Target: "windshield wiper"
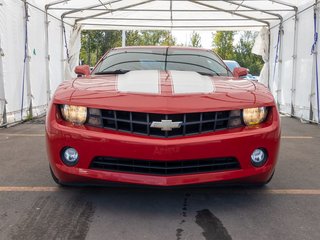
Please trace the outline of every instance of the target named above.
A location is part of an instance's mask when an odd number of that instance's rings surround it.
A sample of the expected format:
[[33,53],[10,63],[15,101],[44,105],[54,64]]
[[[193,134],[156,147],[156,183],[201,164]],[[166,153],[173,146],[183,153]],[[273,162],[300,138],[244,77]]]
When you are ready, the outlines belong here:
[[118,70],[108,71],[96,72],[95,75],[99,75],[110,74],[124,74],[130,71],[131,70],[116,69]]
[[216,76],[214,75],[221,76],[219,74],[215,72],[216,73],[199,72],[198,70],[197,73],[201,74],[199,75],[210,76]]

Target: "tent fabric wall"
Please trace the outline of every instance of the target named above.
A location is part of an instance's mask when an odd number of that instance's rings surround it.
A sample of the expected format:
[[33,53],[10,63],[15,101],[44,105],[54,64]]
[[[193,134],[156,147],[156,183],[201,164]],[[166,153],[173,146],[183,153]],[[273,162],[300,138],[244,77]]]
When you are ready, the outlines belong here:
[[62,81],[62,77],[64,74],[62,66],[63,63],[64,65],[65,53],[64,49],[63,42],[61,26],[61,22],[60,22],[56,20],[51,17],[48,18],[49,24],[49,32],[48,30],[50,42],[49,43],[49,73],[50,85],[51,95],[52,95],[54,91]]
[[277,78],[278,83],[279,82],[277,91],[279,96],[279,107],[281,112],[290,113],[291,111],[291,92],[293,88],[292,84],[293,70],[292,72],[293,64],[293,46],[294,44],[292,40],[294,39],[294,17],[289,20],[284,22],[282,35],[283,39],[283,43],[285,43],[281,57],[282,65],[280,72],[281,79]]
[[264,65],[261,71],[259,81],[260,82],[265,85],[268,86],[269,72],[269,30],[265,27],[263,27],[260,32],[255,41],[254,45],[252,49],[252,53],[256,54],[261,56],[265,64]]
[[319,77],[320,63],[319,57],[320,49],[319,39],[320,25],[320,12],[319,5],[315,12],[317,18],[316,25],[317,36],[313,37],[317,39],[317,43],[316,47],[313,52],[313,57],[314,55],[313,62],[313,76],[314,74],[313,80],[311,86],[312,91],[310,96],[311,100],[311,118],[316,122],[320,123],[320,94],[320,75]]
[[[4,54],[1,58],[3,67],[3,77],[0,73],[0,126],[3,122],[3,112],[6,99],[6,116],[8,123],[19,121],[30,117],[28,99],[27,79],[24,58],[26,33],[25,16],[25,6],[23,1],[19,0],[12,1],[4,0],[0,6],[0,28],[1,48]],[[45,31],[46,25],[45,16],[45,12],[40,10],[44,8],[44,4],[39,4],[39,1],[27,1],[35,5],[28,5],[28,47],[27,51],[29,64],[30,80],[30,89],[32,105],[32,113],[34,117],[45,113],[48,105],[46,79],[46,63],[47,59],[46,52]],[[49,39],[50,37],[49,52],[50,57],[49,66],[49,72],[51,95],[64,78],[63,71],[61,66],[66,58],[62,41],[61,21],[50,16],[48,17],[49,25]],[[67,38],[69,38],[72,28],[68,24],[66,27]],[[22,118],[21,117],[21,111],[23,101]]]
[[[283,113],[295,116],[304,120],[308,120],[318,122],[316,98],[317,98],[315,88],[314,61],[314,57],[311,53],[311,47],[314,41],[313,24],[313,18],[314,8],[312,7],[298,14],[297,29],[298,29],[297,48],[297,56],[293,57],[294,53],[294,24],[295,18],[293,17],[284,22],[283,27],[282,37],[285,44],[282,50],[281,59],[275,64],[276,50],[279,26],[273,27],[270,32],[271,36],[270,66],[271,72],[269,83],[274,96],[278,102],[279,110]],[[282,67],[279,74],[279,62],[281,62]],[[293,61],[297,61],[296,68],[294,68]],[[295,72],[296,80],[293,79],[294,75]],[[313,114],[311,114],[311,105]]]
[[[298,48],[297,57],[297,75],[298,79],[295,86],[292,87],[295,89],[295,96],[294,115],[301,118],[305,119],[309,119],[310,111],[310,98],[312,82],[314,81],[313,76],[313,57],[311,54],[311,47],[313,43],[313,7],[300,15],[298,24],[299,24]],[[304,27],[308,25],[310,27]]]
[[76,25],[73,30],[70,37],[69,46],[67,50],[68,50],[68,55],[69,55],[65,65],[65,78],[68,79],[75,77],[76,77],[76,74],[74,72],[75,67],[78,65],[79,61],[80,52],[81,48],[81,25]]
[[4,85],[3,66],[2,59],[4,55],[3,51],[1,47],[1,34],[0,36],[0,125],[2,125],[6,123],[5,108],[6,102],[5,98]]
[[29,43],[30,65],[30,81],[32,97],[33,111],[33,115],[37,116],[41,114],[46,111],[47,102],[46,89],[46,72],[44,71],[46,67],[45,44],[45,38],[44,34],[39,34],[39,29],[45,29],[44,14],[36,9],[29,6],[29,16],[30,14],[28,25],[29,23],[28,33]]
[[[3,62],[3,78],[5,95],[7,104],[6,106],[8,122],[12,122],[20,120],[21,101],[27,102],[27,95],[22,96],[23,77],[24,59],[24,44],[25,38],[24,23],[24,4],[20,1],[4,1],[0,7],[0,33],[2,41],[1,43],[4,55],[2,58]],[[26,110],[25,108],[22,115],[26,116]],[[26,93],[26,85],[24,91]]]

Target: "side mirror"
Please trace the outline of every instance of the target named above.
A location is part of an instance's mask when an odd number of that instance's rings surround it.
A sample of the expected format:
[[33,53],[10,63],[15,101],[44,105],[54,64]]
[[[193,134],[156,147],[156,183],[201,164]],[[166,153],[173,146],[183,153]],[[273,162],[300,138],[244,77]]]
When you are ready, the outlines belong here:
[[248,75],[249,72],[247,68],[239,67],[235,68],[234,67],[233,74],[236,79],[237,78],[238,78]]
[[88,65],[80,65],[82,66],[77,66],[75,69],[75,73],[79,76],[77,77],[82,76],[89,76],[90,74],[90,66]]

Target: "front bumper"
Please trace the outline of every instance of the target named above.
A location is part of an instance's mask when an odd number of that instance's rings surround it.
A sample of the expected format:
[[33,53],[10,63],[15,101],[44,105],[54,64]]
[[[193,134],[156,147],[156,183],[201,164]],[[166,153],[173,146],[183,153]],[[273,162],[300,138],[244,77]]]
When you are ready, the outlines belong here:
[[[269,179],[274,170],[278,154],[280,134],[279,120],[277,110],[273,108],[272,118],[258,127],[248,127],[225,130],[204,135],[190,136],[181,138],[163,139],[135,135],[82,126],[74,126],[56,118],[56,109],[52,108],[47,117],[46,134],[48,155],[51,167],[56,177],[63,183],[91,183],[103,181],[160,186],[173,186],[217,182],[264,183]],[[124,158],[160,161],[170,161],[200,159],[224,157],[236,157],[240,163],[242,169],[215,172],[168,176],[163,176],[88,169],[90,164],[95,156],[105,156],[117,158]],[[79,163],[73,167],[64,165],[60,157],[61,150],[67,146],[75,148],[79,153]],[[255,148],[265,148],[268,153],[268,161],[263,167],[257,168],[253,167],[250,162],[250,156]]]

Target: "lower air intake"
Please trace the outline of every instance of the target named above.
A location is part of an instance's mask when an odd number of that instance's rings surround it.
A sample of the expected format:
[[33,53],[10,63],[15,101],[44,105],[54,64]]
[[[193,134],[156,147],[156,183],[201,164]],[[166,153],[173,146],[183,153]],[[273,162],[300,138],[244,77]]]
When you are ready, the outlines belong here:
[[240,165],[236,158],[232,157],[218,158],[191,160],[169,161],[159,161],[128,159],[119,158],[103,157],[95,157],[90,166],[91,169],[110,171],[118,172],[135,173],[150,175],[175,175],[192,174],[210,172],[233,170],[240,169]]

